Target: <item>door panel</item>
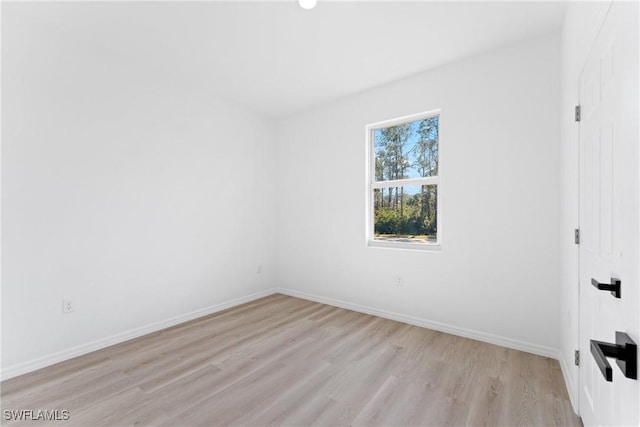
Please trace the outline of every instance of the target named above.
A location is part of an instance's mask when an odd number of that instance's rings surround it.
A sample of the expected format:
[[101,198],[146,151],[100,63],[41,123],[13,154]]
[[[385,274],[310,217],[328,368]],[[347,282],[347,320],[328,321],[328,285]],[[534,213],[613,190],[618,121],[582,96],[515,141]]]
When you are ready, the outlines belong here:
[[[640,239],[638,202],[640,189],[638,170],[639,119],[638,114],[638,3],[613,2],[593,46],[580,77],[580,102],[582,109],[580,128],[580,225],[581,233],[580,256],[580,348],[581,352],[580,387],[580,412],[585,425],[640,425],[640,388],[638,381],[626,378],[612,359],[613,381],[607,382],[595,363],[590,351],[590,339],[615,343],[615,331],[627,332],[635,342],[640,342],[638,244]],[[598,290],[590,284],[592,278],[600,282],[607,282],[614,277],[622,280],[621,299],[614,298],[609,292]]]

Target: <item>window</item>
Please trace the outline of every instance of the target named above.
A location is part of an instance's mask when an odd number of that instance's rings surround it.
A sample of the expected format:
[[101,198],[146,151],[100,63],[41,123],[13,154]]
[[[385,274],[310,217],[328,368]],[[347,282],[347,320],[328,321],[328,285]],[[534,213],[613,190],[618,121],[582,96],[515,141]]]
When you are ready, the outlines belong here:
[[421,248],[429,248],[439,244],[441,236],[439,228],[440,218],[438,208],[440,204],[439,177],[439,110],[374,124],[367,126],[368,161],[367,218],[367,241],[370,246]]

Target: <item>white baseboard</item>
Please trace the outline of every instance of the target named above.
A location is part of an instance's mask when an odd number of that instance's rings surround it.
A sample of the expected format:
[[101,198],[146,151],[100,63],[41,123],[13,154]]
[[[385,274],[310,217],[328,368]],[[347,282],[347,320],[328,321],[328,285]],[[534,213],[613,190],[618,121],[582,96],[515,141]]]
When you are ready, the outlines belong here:
[[561,366],[573,405],[575,410],[573,385],[570,380],[558,350],[548,347],[474,330],[459,327],[435,321],[402,314],[348,302],[284,288],[273,288],[177,316],[74,347],[32,360],[7,367],[0,372],[0,380],[4,380],[55,364],[85,354],[157,331],[210,314],[277,293],[283,294],[351,310],[405,323],[456,335],[560,360]]
[[435,321],[397,313],[353,303],[284,288],[277,288],[276,292],[291,296],[351,310],[409,324],[439,331],[517,350],[555,359],[559,359],[559,350],[553,348],[479,331],[446,324]]
[[96,340],[25,362],[9,366],[0,372],[0,380],[4,380],[49,366],[57,363],[120,343],[185,322],[242,304],[271,295],[277,292],[276,288],[263,291],[200,309],[141,327]]
[[577,393],[571,372],[570,364],[566,360],[562,352],[560,352],[558,358],[560,366],[573,410],[579,416],[579,407],[577,397]]

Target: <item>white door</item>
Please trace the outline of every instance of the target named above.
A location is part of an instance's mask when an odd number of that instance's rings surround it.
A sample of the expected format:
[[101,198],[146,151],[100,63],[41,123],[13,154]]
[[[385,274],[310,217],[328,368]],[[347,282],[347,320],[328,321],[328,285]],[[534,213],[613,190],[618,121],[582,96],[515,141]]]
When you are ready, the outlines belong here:
[[[616,344],[616,331],[626,332],[635,343],[640,343],[640,312],[639,271],[640,212],[638,205],[640,188],[639,165],[639,81],[638,3],[613,1],[580,76],[581,120],[579,124],[580,142],[580,349],[581,358],[580,375],[580,413],[585,425],[640,425],[640,382],[625,377],[613,358],[607,358],[612,370],[612,382],[606,380],[590,350],[590,339]],[[599,290],[592,285],[592,279],[607,284],[613,278],[621,280],[621,298],[616,298],[608,291]]]

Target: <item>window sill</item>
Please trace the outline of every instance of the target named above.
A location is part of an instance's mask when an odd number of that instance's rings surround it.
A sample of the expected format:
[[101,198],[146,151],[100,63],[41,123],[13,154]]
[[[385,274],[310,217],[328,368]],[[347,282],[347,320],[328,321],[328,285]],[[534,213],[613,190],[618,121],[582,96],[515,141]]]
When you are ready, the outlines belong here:
[[408,250],[425,252],[441,252],[442,248],[440,243],[420,243],[398,242],[372,240],[367,241],[367,247],[372,248],[392,249],[401,250]]

